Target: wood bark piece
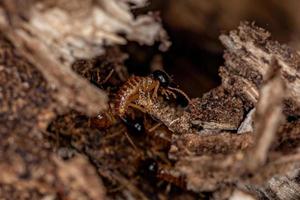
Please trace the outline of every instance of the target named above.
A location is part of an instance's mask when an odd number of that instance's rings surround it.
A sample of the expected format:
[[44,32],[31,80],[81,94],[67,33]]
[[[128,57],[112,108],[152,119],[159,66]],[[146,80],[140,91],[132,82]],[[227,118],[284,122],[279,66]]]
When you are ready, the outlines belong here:
[[37,130],[43,130],[47,128],[47,124],[54,118],[56,109],[62,109],[55,101],[51,95],[51,90],[48,85],[47,82],[42,75],[28,60],[21,56],[8,39],[2,35],[0,35],[0,64],[1,68],[0,73],[0,83],[1,87],[0,96],[0,104],[1,120],[0,133],[4,135],[9,135],[14,131],[20,134],[27,133],[30,129],[34,128]]
[[[279,186],[281,182],[285,180],[288,174],[294,172],[299,168],[300,160],[297,143],[284,149],[279,148],[280,142],[286,137],[297,138],[296,120],[292,125],[286,122],[279,128],[282,121],[281,113],[282,111],[282,101],[285,113],[290,115],[297,114],[297,109],[294,105],[295,110],[287,110],[286,103],[288,101],[298,102],[300,98],[291,91],[286,90],[285,87],[293,88],[298,90],[296,74],[293,74],[295,78],[293,82],[288,81],[284,74],[290,72],[295,72],[298,57],[296,53],[291,56],[293,52],[290,48],[285,55],[283,49],[289,49],[277,43],[265,40],[270,36],[266,32],[258,28],[248,24],[242,24],[239,29],[239,32],[232,31],[229,37],[224,36],[220,39],[230,40],[225,45],[230,49],[225,55],[227,75],[221,74],[223,81],[223,85],[231,95],[245,94],[241,98],[244,103],[244,109],[247,110],[255,106],[254,123],[254,133],[250,134],[253,144],[244,149],[237,149],[230,153],[219,151],[219,154],[214,154],[214,148],[209,149],[206,146],[214,147],[207,143],[203,144],[202,141],[206,141],[204,136],[186,136],[186,142],[183,135],[181,140],[176,140],[177,143],[185,142],[183,146],[195,143],[192,149],[196,152],[199,150],[199,156],[193,156],[193,154],[183,153],[176,164],[175,168],[181,172],[186,178],[188,188],[195,191],[214,191],[222,187],[227,188],[232,184],[237,185],[243,188],[250,188],[256,186],[262,190],[250,191],[257,195],[263,191],[266,195],[269,187],[274,189],[272,198],[287,199],[290,197],[297,198],[296,192],[299,185],[299,181],[289,182],[285,182],[291,186],[291,194],[282,194],[278,191],[285,190]],[[221,137],[231,140],[226,134],[220,134],[211,132],[211,137],[222,141]],[[270,56],[268,62],[261,58],[262,55],[266,56],[266,51]],[[226,146],[226,142],[214,143],[221,146],[221,148]],[[241,135],[231,136],[236,139],[244,134],[248,135],[248,133],[242,133]],[[294,59],[279,60],[286,58],[287,54]],[[253,86],[250,90],[255,92],[246,93],[249,89],[248,85]],[[245,53],[245,48],[250,48],[249,53]],[[242,34],[244,37],[240,39],[237,33]],[[282,64],[284,62],[289,62],[290,66],[286,63]],[[276,180],[276,176],[281,177]],[[197,147],[197,138],[199,146]],[[248,98],[252,96],[256,98]],[[248,62],[248,65],[243,65]],[[262,187],[266,184],[265,188]],[[241,80],[241,82],[235,82]]]
[[[152,45],[157,41],[162,42],[162,45],[168,43],[167,38],[162,38],[167,36],[158,20],[155,16],[147,15],[140,15],[135,18],[131,12],[129,4],[141,6],[145,5],[146,1],[129,1],[107,0],[95,0],[97,1],[88,0],[84,2],[77,0],[47,0],[41,1],[29,0],[24,4],[19,4],[19,0],[5,0],[2,4],[5,12],[10,19],[14,19],[11,23],[14,29],[21,38],[25,37],[34,38],[58,59],[61,63],[65,63],[69,64],[77,58],[90,58],[103,52],[103,46],[110,44],[114,45],[126,43],[126,39],[130,38],[142,44]],[[8,22],[2,12],[1,26],[9,26]],[[119,33],[124,33],[126,36],[120,36]],[[24,11],[21,6],[24,6]]]
[[224,154],[224,155],[233,153],[240,150],[245,150],[253,146],[254,140],[254,134],[250,132],[239,135],[233,133],[227,132],[211,133],[206,133],[198,134],[184,134],[178,137],[174,137],[173,146],[172,145],[169,152],[169,156],[173,158],[181,158],[185,156],[198,156],[205,155]]
[[252,195],[254,192],[253,198],[262,199],[275,199],[286,200],[295,199],[295,200],[300,198],[300,194],[299,175],[299,170],[295,170],[285,176],[276,176],[272,178],[262,187],[256,187],[254,186],[248,187],[248,190],[252,191]]
[[[156,41],[161,40],[161,49],[167,49],[168,45],[167,36],[160,23],[153,17],[149,15],[138,16],[136,20],[130,12],[128,2],[102,0],[96,1],[87,1],[83,3],[77,0],[33,1],[28,1],[27,4],[19,4],[15,1],[3,1],[0,10],[0,25],[2,32],[6,33],[9,38],[19,50],[46,78],[50,85],[56,92],[53,97],[65,107],[69,107],[89,115],[94,115],[107,107],[107,99],[106,94],[93,86],[72,72],[70,68],[71,64],[78,58],[91,58],[104,52],[103,45],[110,45],[125,44],[128,37],[142,44],[152,45]],[[26,6],[26,18],[23,10],[18,7],[23,5]],[[125,38],[117,34],[122,32],[125,33]],[[144,2],[137,1],[138,6]]]
[[[222,84],[219,88],[211,90],[201,98],[196,99],[189,107],[191,116],[190,123],[197,127],[207,129],[230,130],[237,130],[243,121],[244,112],[248,112],[253,109],[259,98],[259,91],[269,72],[273,70],[273,63],[275,59],[277,64],[281,69],[281,76],[288,92],[284,98],[284,113],[288,116],[299,116],[300,82],[298,77],[300,72],[299,68],[300,58],[299,54],[294,50],[286,46],[270,40],[270,33],[249,23],[242,23],[236,31],[232,31],[227,35],[221,35],[220,39],[226,48],[224,55],[225,62],[225,66],[220,68],[220,75],[222,78]],[[248,121],[253,121],[250,117]],[[247,129],[251,130],[251,127]]]
[[253,109],[249,111],[247,115],[243,121],[240,125],[237,132],[238,133],[253,132],[253,118],[254,118],[253,116],[255,112],[255,108],[253,108]]
[[222,86],[214,89],[203,95],[203,97],[201,98],[194,99],[193,102],[189,108],[191,114],[191,118],[190,120],[193,125],[204,129],[208,129],[215,130],[213,129],[226,130],[237,130],[243,118],[244,112],[242,101],[238,98],[227,93]]
[[[107,104],[106,94],[72,71],[71,65],[77,58],[91,58],[104,52],[103,46],[107,44],[124,44],[129,37],[136,41],[150,45],[156,41],[167,37],[159,22],[153,17],[148,15],[135,20],[129,10],[129,2],[111,1],[87,1],[83,3],[79,1],[29,1],[0,1],[0,28],[2,32],[0,39],[0,114],[0,139],[0,168],[2,172],[0,176],[0,198],[13,197],[20,199],[41,199],[45,198],[62,199],[105,199],[105,190],[94,166],[82,155],[77,155],[67,161],[62,160],[53,151],[44,133],[49,123],[57,113],[64,113],[71,108],[87,115],[93,115],[106,108]],[[169,42],[165,41],[161,48],[166,49]],[[119,32],[126,32],[126,37],[118,36]],[[140,1],[134,1],[140,6],[146,2]],[[149,33],[149,25],[153,31]]]
[[[208,130],[195,133],[191,133],[180,135],[173,135],[172,145],[169,152],[169,157],[176,160],[185,156],[197,156],[206,155],[223,154],[225,155],[236,152],[240,150],[246,150],[250,148],[254,148],[253,146],[255,142],[256,135],[252,132],[243,132],[242,134],[238,134],[230,132],[223,132],[217,131]],[[296,151],[300,144],[300,121],[298,121],[287,123],[282,124],[278,129],[275,136],[276,138],[273,142],[270,147],[272,151],[276,151],[290,153]]]
[[[44,50],[42,46],[40,46],[38,42],[37,44],[34,38],[30,41],[26,41],[24,44],[12,31],[7,31],[10,41],[18,41],[17,44],[18,49],[21,55],[30,62],[41,72],[48,82],[49,86],[52,90],[52,94],[53,98],[61,104],[65,108],[71,108],[90,115],[96,115],[100,110],[106,109],[107,105],[107,97],[105,93],[92,85],[86,80],[85,80],[73,72],[70,67],[66,67],[60,64],[51,54],[47,54]],[[30,51],[27,50],[29,47]]]
[[284,112],[288,115],[300,115],[300,81],[299,76],[300,56],[296,51],[285,45],[281,45],[274,41],[270,40],[270,33],[249,23],[242,23],[237,30],[231,31],[229,35],[221,35],[220,40],[227,49],[224,54],[225,62],[225,67],[221,69],[221,75],[224,87],[228,90],[236,94],[241,95],[247,99],[246,101],[255,104],[258,98],[258,93],[263,81],[270,70],[272,70],[272,66],[273,58],[277,60],[278,64],[281,68],[281,76],[287,88],[287,93],[285,99],[285,103]]
[[273,76],[266,84],[262,86],[260,93],[260,98],[258,104],[256,105],[255,120],[255,141],[254,145],[250,151],[249,149],[248,160],[248,166],[249,170],[255,170],[266,162],[267,155],[273,141],[275,141],[276,133],[281,123],[282,117],[282,101],[285,95],[285,88],[282,80],[280,74],[281,69],[274,66]]
[[[103,199],[105,192],[100,179],[91,165],[84,157],[79,155],[66,163],[55,155],[49,145],[49,143],[43,135],[43,131],[47,128],[48,124],[55,116],[57,109],[64,109],[53,98],[51,94],[52,91],[47,82],[40,72],[26,59],[22,57],[7,38],[2,35],[0,37],[0,85],[1,85],[0,98],[0,169],[2,173],[0,173],[0,198],[15,197],[18,199],[40,199],[48,197],[55,198],[69,198],[73,199],[78,197],[88,199]],[[66,175],[74,181],[65,178]],[[72,170],[77,172],[69,174]]]
[[[25,12],[16,6],[17,0],[0,2],[0,29],[4,32],[0,36],[0,170],[6,173],[0,173],[0,198],[7,198],[7,193],[13,193],[10,197],[36,199],[105,199],[105,190],[102,184],[101,177],[105,182],[107,187],[118,192],[118,197],[147,199],[148,194],[159,193],[157,196],[162,198],[168,195],[153,187],[138,174],[139,163],[149,158],[167,165],[173,174],[186,177],[187,189],[197,192],[207,191],[214,192],[223,188],[227,191],[236,190],[232,198],[245,195],[238,191],[246,191],[260,198],[287,199],[299,199],[299,169],[300,165],[299,144],[299,79],[299,55],[293,50],[270,40],[270,34],[263,30],[247,23],[242,24],[239,29],[220,37],[226,47],[225,64],[220,70],[223,81],[222,85],[196,100],[186,110],[177,108],[161,98],[155,99],[141,91],[135,103],[143,108],[154,120],[147,115],[142,123],[152,126],[156,120],[161,121],[174,133],[170,155],[176,158],[175,168],[165,152],[161,152],[154,134],[139,138],[128,134],[125,125],[118,122],[111,129],[97,130],[91,127],[88,115],[92,115],[106,108],[107,95],[89,83],[97,75],[97,83],[101,85],[101,78],[109,74],[111,69],[115,70],[108,91],[114,90],[127,79],[127,73],[120,73],[116,70],[125,57],[118,52],[110,51],[111,56],[97,57],[102,61],[112,56],[117,62],[108,62],[110,66],[96,66],[97,59],[91,62],[88,68],[82,66],[78,58],[89,58],[102,53],[104,44],[115,45],[124,43],[129,39],[144,44],[151,45],[156,41],[163,40],[160,48],[167,48],[166,36],[154,12],[150,15],[133,17],[130,11],[130,3],[138,7],[146,4],[145,0],[99,0],[82,2],[78,0],[28,1],[25,7],[29,12]],[[58,112],[64,113],[71,108],[75,110],[73,114],[60,117],[48,125]],[[287,117],[286,121],[282,121],[282,109]],[[255,114],[246,116],[251,109]],[[171,182],[174,177],[170,177],[164,179]],[[73,70],[82,75],[86,80],[73,72]]]

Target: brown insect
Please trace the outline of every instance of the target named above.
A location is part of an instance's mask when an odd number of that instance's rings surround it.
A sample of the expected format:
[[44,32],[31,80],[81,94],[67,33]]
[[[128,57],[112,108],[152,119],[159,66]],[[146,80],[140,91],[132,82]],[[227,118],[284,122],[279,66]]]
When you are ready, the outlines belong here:
[[89,124],[90,122],[90,127],[95,128],[104,129],[109,127],[116,122],[116,119],[113,114],[109,111],[101,114],[98,114],[96,117],[90,118]]
[[153,96],[156,97],[157,95],[157,91],[159,87],[159,81],[153,79],[149,77],[131,76],[121,87],[117,93],[113,102],[113,108],[110,107],[108,111],[104,113],[100,114],[96,117],[91,119],[91,126],[99,128],[106,128],[112,125],[116,120],[115,116],[123,117],[127,111],[129,106],[140,110],[144,112],[143,108],[133,103],[138,97],[139,99],[140,92],[145,92],[147,93],[153,91]]
[[146,93],[152,92],[153,90],[153,98],[157,98],[157,92],[159,88],[159,81],[155,80],[150,77],[145,77],[133,76],[128,79],[128,80],[120,89],[116,95],[115,101],[114,104],[114,110],[117,115],[121,117],[125,114],[129,106],[136,108],[142,111],[143,111],[143,108],[142,108],[136,104],[133,103],[134,100],[138,99],[141,92]]
[[161,180],[163,180],[167,182],[171,183],[176,186],[184,189],[186,188],[186,182],[184,177],[180,175],[178,175],[171,171],[164,169],[159,169],[156,176]]
[[112,108],[111,108],[105,113],[100,115],[92,120],[95,127],[102,128],[107,128],[115,122],[115,116],[118,116],[123,119],[123,117],[130,107],[137,109],[145,113],[149,113],[151,116],[151,112],[149,112],[153,106],[153,102],[147,101],[147,105],[138,103],[138,100],[145,97],[152,99],[157,99],[159,89],[161,94],[167,97],[172,96],[176,99],[176,94],[172,91],[178,92],[183,95],[189,102],[190,100],[186,94],[180,90],[176,88],[170,87],[171,80],[166,73],[158,70],[153,72],[150,76],[145,77],[135,76],[130,77],[121,87],[117,93],[113,102]]
[[170,183],[178,187],[185,189],[186,187],[186,182],[184,177],[179,174],[177,174],[169,169],[165,167],[159,165],[159,163],[155,160],[151,158],[147,158],[149,159],[142,160],[139,167],[139,172],[140,172],[142,176],[154,181],[157,179],[162,180],[166,182]]

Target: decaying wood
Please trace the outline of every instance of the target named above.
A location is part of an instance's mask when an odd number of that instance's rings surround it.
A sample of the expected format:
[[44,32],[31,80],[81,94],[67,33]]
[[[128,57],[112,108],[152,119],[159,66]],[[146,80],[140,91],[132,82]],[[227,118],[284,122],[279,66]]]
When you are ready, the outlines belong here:
[[256,169],[265,163],[268,153],[269,149],[271,145],[275,139],[277,130],[281,123],[282,107],[282,101],[286,93],[284,89],[285,89],[283,82],[280,76],[280,68],[276,70],[276,66],[273,66],[274,70],[272,79],[266,84],[261,88],[259,101],[256,106],[255,119],[255,127],[254,131],[255,135],[255,141],[254,145],[250,151],[249,151],[247,164],[249,169],[254,170]]
[[[59,151],[55,153],[45,133],[50,121],[54,119],[57,113],[65,113],[71,108],[87,115],[93,115],[106,108],[108,99],[105,93],[77,74],[71,68],[71,63],[80,58],[91,58],[104,52],[104,46],[109,45],[123,44],[130,39],[141,44],[152,45],[155,41],[164,40],[160,48],[164,51],[169,44],[166,40],[167,36],[156,16],[147,15],[134,18],[129,9],[129,4],[132,3],[136,6],[143,6],[146,2],[141,0],[123,1],[72,1],[20,1],[16,0],[10,1],[0,1],[0,27],[1,31],[0,40],[0,140],[0,168],[2,172],[0,176],[0,199],[104,199],[106,192],[101,179],[94,165],[82,154]],[[65,154],[70,155],[67,161],[61,159]],[[116,74],[123,75],[116,67]],[[126,33],[120,37],[119,33]]]
[[228,132],[217,132],[219,133],[211,132],[206,133],[189,134],[185,134],[173,138],[173,147],[172,145],[169,152],[169,156],[173,158],[178,158],[186,156],[198,156],[205,155],[222,154],[226,155],[227,154],[233,153],[239,150],[244,150],[253,146],[254,141],[254,137],[252,132],[244,133],[240,135],[235,134]]
[[[51,97],[51,89],[42,75],[33,65],[20,55],[17,49],[13,47],[10,41],[1,35],[0,43],[1,49],[1,54],[0,58],[1,68],[0,75],[1,91],[0,110],[1,114],[0,121],[0,155],[1,159],[0,164],[1,171],[0,180],[1,187],[0,194],[1,198],[6,198],[10,195],[17,195],[14,197],[22,199],[24,195],[32,199],[40,199],[48,197],[55,198],[74,198],[77,194],[83,198],[97,199],[103,198],[105,192],[100,179],[96,176],[96,172],[84,156],[79,155],[65,164],[49,147],[49,143],[43,136],[42,130],[46,129],[49,123],[55,116],[56,109],[64,109]],[[67,175],[69,171],[81,171],[81,174],[76,173]],[[74,179],[71,183],[69,178]],[[14,194],[15,189],[18,193]],[[69,176],[67,179],[65,175]]]
[[191,114],[191,123],[195,126],[205,129],[233,130],[236,130],[239,126],[243,118],[244,113],[243,109],[243,105],[241,99],[237,97],[230,95],[223,87],[219,87],[212,90],[205,94],[202,98],[194,99],[194,101],[191,105],[189,109]]
[[297,52],[289,47],[270,40],[270,34],[264,30],[248,24],[242,24],[237,31],[231,31],[229,35],[221,35],[220,39],[226,48],[224,56],[225,60],[225,67],[222,68],[221,75],[223,82],[223,86],[228,90],[238,95],[240,95],[246,98],[248,102],[255,104],[258,98],[258,91],[263,81],[270,70],[272,70],[272,65],[273,59],[277,60],[278,64],[281,68],[281,76],[287,88],[287,93],[285,99],[284,113],[287,115],[299,115],[300,100],[299,95],[300,82],[299,78],[299,67],[300,57]]
[[299,170],[294,170],[296,171],[292,171],[285,176],[275,176],[268,181],[263,187],[257,187],[253,186],[248,188],[249,191],[252,191],[253,198],[262,199],[281,199],[286,200],[291,199],[295,200],[300,198],[299,174]]
[[[274,59],[281,70],[281,76],[288,92],[284,98],[284,106],[283,111],[286,116],[298,116],[300,107],[299,94],[300,83],[298,79],[300,58],[299,54],[293,49],[270,40],[270,34],[264,30],[244,22],[237,31],[233,31],[228,35],[221,35],[220,39],[226,48],[224,56],[225,60],[225,66],[220,68],[220,75],[222,78],[222,85],[219,87],[208,92],[201,98],[195,98],[185,114],[190,116],[189,122],[183,122],[181,124],[188,123],[190,127],[198,127],[198,129],[223,130],[236,130],[240,127],[239,132],[243,131],[241,126],[242,124],[244,113],[248,113],[256,104],[259,98],[259,91],[269,72],[273,70],[273,65]],[[249,123],[247,129],[251,131],[253,129]],[[252,116],[246,120],[251,123]]]
[[[228,49],[225,54],[226,66],[220,69],[223,80],[223,86],[229,95],[237,95],[243,102],[243,108],[237,108],[248,111],[255,106],[254,114],[250,115],[245,119],[254,123],[253,133],[228,134],[205,130],[207,136],[184,135],[175,140],[174,145],[170,152],[178,149],[176,168],[186,176],[187,187],[195,191],[212,191],[224,187],[228,189],[228,185],[237,185],[258,197],[267,196],[280,199],[297,199],[297,191],[300,184],[295,174],[293,180],[287,179],[288,174],[299,170],[300,163],[297,142],[289,147],[289,152],[284,148],[284,140],[292,141],[286,138],[293,138],[297,141],[299,126],[295,125],[298,121],[282,124],[282,110],[286,116],[298,115],[299,95],[297,68],[300,60],[296,52],[269,40],[270,35],[263,30],[248,24],[242,24],[237,31],[231,32],[229,36],[222,35],[221,39]],[[220,145],[221,150],[208,143],[203,144],[202,142],[213,141],[213,137],[217,139],[216,145]],[[290,184],[291,189],[290,193],[279,185],[285,180],[285,184]],[[238,143],[233,142],[233,151],[227,147],[226,151],[227,140],[238,141]],[[248,136],[250,141],[244,140],[245,146],[238,140]],[[293,103],[288,107],[287,102]],[[208,139],[209,131],[212,136]],[[271,178],[275,176],[280,178]]]
[[[126,39],[117,34],[121,32],[125,33],[126,37],[142,44],[152,45],[155,41],[159,40],[163,41],[161,48],[166,50],[168,45],[167,36],[159,22],[155,21],[155,17],[150,16],[139,16],[136,20],[129,11],[129,5],[123,2],[117,1],[100,0],[95,2],[89,1],[82,3],[76,0],[71,1],[28,1],[26,5],[26,20],[23,16],[24,11],[19,8],[18,1],[4,1],[3,6],[0,10],[0,23],[1,29],[18,48],[22,55],[38,68],[46,78],[50,85],[56,92],[53,96],[63,105],[90,115],[94,114],[106,108],[107,104],[107,99],[106,95],[72,72],[70,68],[72,62],[79,58],[90,58],[103,53],[103,45],[114,45],[126,43]],[[141,5],[143,1],[132,2]],[[8,20],[13,20],[10,24]]]
[[[229,154],[241,150],[245,150],[249,148],[254,148],[253,145],[256,139],[256,135],[252,132],[243,132],[242,134],[238,134],[230,132],[224,132],[209,130],[199,132],[195,133],[191,133],[180,135],[173,135],[173,142],[169,152],[169,156],[173,159],[177,159],[181,157],[194,155],[193,156],[209,155],[218,154]],[[299,146],[300,138],[299,131],[300,125],[300,121],[296,121],[294,122],[288,122],[281,125],[276,132],[275,141],[274,140],[270,147],[273,151],[292,152],[291,148],[296,148],[292,151],[297,151],[297,147]]]
[[[210,157],[206,155],[196,158],[198,157],[185,158],[178,162],[178,169],[184,172],[187,176],[188,186],[196,190],[208,190],[215,189],[221,185],[227,183],[234,183],[239,182],[239,176],[242,176],[246,173],[251,173],[254,167],[262,166],[268,153],[267,151],[273,138],[272,136],[276,133],[276,127],[279,125],[278,120],[280,117],[281,99],[283,95],[283,86],[279,86],[282,84],[279,73],[275,78],[269,81],[261,90],[261,97],[257,107],[257,115],[261,117],[256,123],[258,127],[255,131],[257,141],[254,142],[253,148],[247,149],[246,153],[239,152],[235,152],[227,156],[217,155],[215,154]],[[189,169],[188,165],[182,164],[184,163],[193,165],[193,161],[202,168],[195,169],[195,166]],[[266,99],[268,99],[268,103],[266,103]],[[279,110],[275,109],[279,106]],[[277,92],[274,91],[276,87]]]
[[[28,0],[19,5],[19,0],[5,0],[0,3],[0,28],[3,32],[0,37],[0,170],[5,173],[0,173],[0,198],[7,198],[10,193],[16,198],[27,196],[32,199],[103,199],[107,193],[114,194],[114,190],[121,192],[115,197],[147,199],[149,193],[157,192],[150,181],[141,185],[141,175],[137,176],[139,163],[146,159],[158,158],[176,174],[185,178],[187,188],[181,188],[198,192],[214,192],[219,191],[222,197],[226,194],[231,199],[243,198],[298,199],[300,190],[299,172],[300,162],[299,146],[300,85],[299,75],[300,57],[298,53],[290,48],[270,40],[270,33],[249,23],[242,23],[238,29],[220,37],[226,49],[224,56],[225,64],[220,70],[222,85],[208,92],[201,98],[195,98],[185,110],[169,104],[162,98],[155,99],[141,91],[135,103],[145,109],[144,123],[150,126],[156,121],[162,122],[166,127],[161,130],[172,134],[172,141],[167,138],[168,147],[171,142],[171,148],[162,153],[158,149],[155,134],[132,138],[127,134],[128,130],[119,120],[116,125],[106,130],[97,130],[90,127],[89,116],[107,108],[107,94],[93,85],[106,89],[102,83],[107,81],[106,76],[110,77],[113,86],[117,88],[128,78],[128,73],[122,63],[127,56],[111,48],[103,58],[97,55],[104,53],[104,46],[109,45],[125,44],[129,39],[141,44],[152,45],[157,41],[161,42],[160,49],[165,50],[168,46],[167,36],[155,13],[134,17],[130,11],[131,5],[140,7],[146,4],[146,0],[104,0],[92,1],[66,0],[42,1]],[[75,110],[52,121],[58,113],[65,113],[71,109]],[[110,186],[111,191],[106,191],[101,179]],[[24,4],[26,12],[18,7]],[[95,65],[100,60],[100,66]],[[85,60],[97,56],[91,60]]]

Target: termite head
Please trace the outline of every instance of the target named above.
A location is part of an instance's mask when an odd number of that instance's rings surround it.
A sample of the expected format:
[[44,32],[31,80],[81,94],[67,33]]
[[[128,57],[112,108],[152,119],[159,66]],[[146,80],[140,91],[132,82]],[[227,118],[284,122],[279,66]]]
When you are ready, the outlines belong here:
[[156,70],[152,72],[152,75],[153,79],[157,80],[159,81],[161,86],[164,87],[166,87],[170,85],[171,81],[170,76],[169,78],[168,74],[163,71],[159,70]]
[[139,135],[144,133],[145,131],[144,122],[143,118],[130,119],[128,118],[121,118],[126,125],[128,129],[134,133],[135,134]]
[[141,175],[143,175],[143,176],[148,178],[148,179],[153,181],[157,178],[156,177],[158,170],[158,164],[154,159],[148,158],[149,159],[142,160],[139,167]]
[[110,113],[101,113],[103,114],[98,114],[97,117],[94,117],[90,119],[90,126],[94,128],[103,129],[107,128],[114,124],[116,120],[114,116]]

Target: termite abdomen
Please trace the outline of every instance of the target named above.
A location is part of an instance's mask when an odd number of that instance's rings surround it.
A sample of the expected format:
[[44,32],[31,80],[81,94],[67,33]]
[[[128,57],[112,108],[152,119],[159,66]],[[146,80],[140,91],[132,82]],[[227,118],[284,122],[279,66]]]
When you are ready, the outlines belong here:
[[123,85],[122,86],[118,92],[117,92],[115,100],[115,111],[119,116],[123,116],[127,110],[130,102],[135,98],[135,94],[137,94],[140,86],[141,84],[142,79],[141,77],[133,76],[130,78],[129,78],[127,82]]
[[144,77],[132,76],[120,89],[116,95],[115,102],[115,113],[121,117],[125,114],[128,108],[132,102],[138,98],[139,98],[140,92],[146,93],[151,91],[152,90],[158,85],[157,81],[149,77]]

